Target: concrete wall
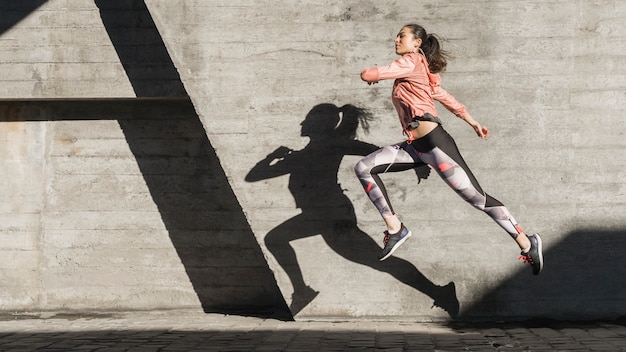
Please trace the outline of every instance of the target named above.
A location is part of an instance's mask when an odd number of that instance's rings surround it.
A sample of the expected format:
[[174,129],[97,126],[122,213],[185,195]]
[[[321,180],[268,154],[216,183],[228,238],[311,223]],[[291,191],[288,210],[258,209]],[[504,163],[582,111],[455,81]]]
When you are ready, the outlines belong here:
[[0,310],[60,310],[197,309],[221,312],[256,312],[279,317],[289,316],[282,296],[208,138],[149,13],[142,1],[97,1],[2,2],[5,23],[2,63],[4,98],[0,103],[1,207]]
[[[203,308],[208,311],[249,308],[257,312],[281,312],[287,303],[296,317],[334,316],[351,317],[377,316],[428,319],[509,317],[610,318],[626,314],[625,248],[626,212],[624,119],[624,1],[505,1],[431,2],[315,1],[278,3],[266,1],[140,1],[44,0],[0,3],[6,11],[0,33],[1,109],[0,135],[1,175],[2,310]],[[484,189],[506,204],[526,231],[543,233],[547,268],[540,277],[532,277],[529,268],[516,261],[517,247],[491,220],[464,203],[434,175],[418,185],[412,172],[384,176],[395,209],[415,234],[393,259],[380,265],[375,258],[383,228],[379,215],[368,201],[351,170],[359,155],[345,155],[337,140],[321,144],[301,135],[301,123],[318,104],[351,105],[369,109],[376,117],[367,135],[360,128],[357,139],[378,146],[402,140],[389,97],[391,81],[368,87],[357,77],[362,67],[386,64],[394,59],[392,41],[402,24],[415,21],[441,36],[453,57],[443,83],[493,133],[487,141],[479,140],[467,126],[440,107],[440,114]],[[290,168],[271,167],[266,156],[282,145],[293,150]]]

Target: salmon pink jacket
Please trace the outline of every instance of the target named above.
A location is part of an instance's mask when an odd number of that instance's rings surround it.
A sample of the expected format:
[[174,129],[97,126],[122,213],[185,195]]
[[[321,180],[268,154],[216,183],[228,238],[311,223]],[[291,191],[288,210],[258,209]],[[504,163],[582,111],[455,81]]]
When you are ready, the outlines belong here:
[[407,53],[387,66],[382,67],[366,68],[361,73],[361,79],[374,84],[380,80],[395,79],[392,92],[392,102],[397,111],[403,130],[407,129],[408,124],[412,122],[414,117],[420,117],[427,113],[437,116],[434,100],[438,101],[451,112],[457,116],[464,119],[470,116],[463,104],[441,87],[441,77],[437,74],[430,73],[425,56],[421,53]]

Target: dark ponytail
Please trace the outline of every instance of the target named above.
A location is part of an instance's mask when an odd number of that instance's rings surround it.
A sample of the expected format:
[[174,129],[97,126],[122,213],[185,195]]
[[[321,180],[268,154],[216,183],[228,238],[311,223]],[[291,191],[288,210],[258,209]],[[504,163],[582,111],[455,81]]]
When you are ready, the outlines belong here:
[[416,24],[409,24],[404,27],[410,28],[412,30],[415,37],[422,39],[421,48],[425,55],[429,65],[429,70],[433,73],[445,72],[447,64],[447,60],[449,57],[448,53],[442,49],[439,38],[435,34],[427,33],[425,29],[421,26]]

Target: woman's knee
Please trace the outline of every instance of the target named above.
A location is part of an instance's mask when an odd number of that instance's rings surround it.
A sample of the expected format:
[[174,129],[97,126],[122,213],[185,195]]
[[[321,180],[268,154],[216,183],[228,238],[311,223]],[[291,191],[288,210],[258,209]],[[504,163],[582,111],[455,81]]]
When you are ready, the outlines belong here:
[[367,164],[364,158],[355,164],[354,169],[355,174],[360,178],[365,177],[370,175],[371,171],[371,167],[368,166],[368,162]]

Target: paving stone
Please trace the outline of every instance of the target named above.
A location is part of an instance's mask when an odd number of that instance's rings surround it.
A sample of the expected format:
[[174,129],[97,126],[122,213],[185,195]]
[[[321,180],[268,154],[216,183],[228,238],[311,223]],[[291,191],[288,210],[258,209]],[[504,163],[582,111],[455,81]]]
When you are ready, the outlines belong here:
[[0,350],[15,351],[123,351],[141,352],[164,351],[322,351],[478,351],[626,351],[626,324],[599,322],[572,323],[546,322],[543,326],[520,323],[510,324],[466,323],[459,325],[440,323],[403,323],[365,320],[289,322],[267,319],[183,312],[170,313],[165,316],[157,312],[143,312],[121,313],[72,320],[70,325],[67,319],[52,315],[19,320],[0,321]]

